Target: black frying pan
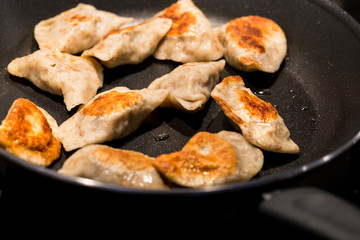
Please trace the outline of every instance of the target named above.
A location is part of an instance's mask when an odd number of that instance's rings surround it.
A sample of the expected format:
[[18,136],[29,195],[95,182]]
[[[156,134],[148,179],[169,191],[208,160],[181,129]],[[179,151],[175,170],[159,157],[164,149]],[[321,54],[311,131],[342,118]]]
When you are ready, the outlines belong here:
[[[301,152],[297,155],[278,154],[265,152],[265,161],[263,169],[254,179],[246,183],[238,183],[204,189],[177,188],[170,191],[150,191],[126,188],[84,179],[61,176],[56,172],[71,153],[63,152],[60,159],[47,168],[41,168],[23,161],[0,149],[2,164],[7,166],[6,175],[11,175],[12,170],[18,173],[12,180],[20,186],[27,185],[20,177],[29,174],[42,179],[39,185],[43,185],[59,198],[75,200],[75,196],[99,195],[103,198],[120,199],[128,198],[132,201],[149,198],[162,202],[180,198],[189,205],[196,206],[197,211],[201,211],[203,204],[196,205],[206,199],[232,199],[240,195],[243,201],[253,193],[276,189],[337,158],[357,142],[360,137],[360,67],[360,25],[341,9],[331,2],[323,0],[237,0],[195,0],[194,2],[205,14],[215,27],[237,17],[248,15],[258,15],[270,18],[279,24],[285,32],[288,42],[288,53],[279,71],[273,74],[240,72],[227,65],[220,78],[238,74],[244,78],[246,85],[259,94],[260,98],[273,104],[284,119],[291,133],[292,139],[300,146]],[[4,119],[8,110],[15,99],[20,97],[27,98],[46,110],[57,120],[59,125],[75,112],[66,112],[62,98],[39,90],[26,80],[9,75],[6,69],[7,64],[14,58],[26,55],[38,49],[33,33],[34,26],[40,21],[77,5],[78,1],[8,0],[2,1],[0,19],[2,26],[2,35],[0,39],[0,62],[1,66],[0,79],[0,118]],[[211,98],[202,111],[194,114],[187,114],[169,109],[158,108],[136,132],[125,138],[106,143],[111,146],[126,149],[139,151],[154,157],[161,154],[180,150],[190,137],[200,131],[218,132],[224,129],[234,130],[216,103]],[[151,57],[137,66],[121,66],[111,70],[105,69],[104,87],[99,91],[104,91],[116,86],[126,86],[132,89],[145,88],[154,79],[170,72],[178,63],[167,61],[159,61]],[[126,1],[84,1],[100,9],[110,11],[123,16],[135,17],[139,22],[148,18],[176,1]],[[164,134],[169,137],[165,140],[158,139]],[[36,189],[38,184],[31,184],[31,189]],[[5,189],[2,196],[6,197]]]

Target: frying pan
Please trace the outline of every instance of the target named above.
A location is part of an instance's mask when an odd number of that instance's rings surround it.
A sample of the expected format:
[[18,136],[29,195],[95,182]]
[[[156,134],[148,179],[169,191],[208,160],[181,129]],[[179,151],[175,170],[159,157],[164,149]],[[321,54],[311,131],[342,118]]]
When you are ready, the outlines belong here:
[[[214,26],[219,26],[237,17],[249,15],[258,15],[270,18],[279,24],[285,32],[288,43],[288,53],[278,72],[272,74],[259,72],[247,73],[236,70],[227,65],[220,75],[221,79],[230,75],[241,75],[244,79],[246,86],[251,88],[260,98],[273,104],[283,118],[291,133],[292,139],[299,145],[301,152],[296,155],[279,154],[264,152],[265,158],[264,167],[256,177],[248,182],[230,184],[202,189],[175,188],[170,191],[154,191],[125,188],[86,179],[61,176],[55,172],[73,152],[62,152],[60,159],[46,169],[28,163],[0,149],[1,162],[7,168],[3,174],[7,176],[2,195],[19,194],[27,199],[34,199],[38,193],[57,200],[57,207],[69,201],[80,204],[85,198],[88,203],[92,199],[106,199],[109,207],[121,200],[143,211],[147,209],[139,202],[155,200],[157,213],[170,214],[164,203],[182,203],[172,207],[170,212],[195,212],[204,214],[210,206],[222,213],[228,208],[232,210],[239,207],[250,208],[258,203],[254,197],[261,193],[277,189],[291,184],[307,174],[338,158],[358,142],[360,135],[360,82],[360,25],[344,11],[331,2],[323,0],[221,0],[194,0],[195,4],[204,12]],[[24,79],[11,76],[6,69],[7,64],[14,58],[29,54],[38,49],[33,33],[34,26],[39,22],[77,5],[78,1],[2,0],[0,18],[2,25],[2,36],[0,40],[0,79],[0,118],[4,119],[13,101],[18,97],[27,98],[46,110],[57,120],[59,125],[74,113],[66,110],[62,97],[43,92]],[[105,143],[118,148],[139,151],[154,157],[164,153],[179,151],[194,133],[201,131],[216,132],[223,130],[234,130],[226,117],[216,103],[211,98],[202,110],[193,114],[188,114],[171,109],[159,108],[155,110],[136,132],[125,138]],[[104,87],[98,91],[104,91],[116,86],[126,86],[132,89],[140,89],[148,86],[151,81],[173,70],[179,64],[171,61],[160,61],[150,57],[140,64],[128,66],[120,66],[114,69],[104,69]],[[137,22],[144,21],[176,1],[128,1],[82,1],[91,4],[99,9],[113,12],[122,16],[135,17]],[[218,204],[227,200],[228,204]],[[22,207],[15,205],[17,209]]]

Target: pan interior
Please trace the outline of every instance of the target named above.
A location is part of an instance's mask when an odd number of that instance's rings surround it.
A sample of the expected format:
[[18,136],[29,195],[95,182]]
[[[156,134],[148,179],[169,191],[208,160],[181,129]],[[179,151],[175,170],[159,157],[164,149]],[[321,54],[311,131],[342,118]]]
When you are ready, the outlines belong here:
[[[194,0],[195,4],[202,10],[214,26],[219,26],[234,18],[249,15],[258,15],[270,18],[279,24],[285,32],[288,43],[288,53],[279,71],[273,74],[268,74],[259,72],[247,73],[236,70],[227,65],[221,74],[221,78],[232,75],[239,75],[243,77],[247,86],[257,93],[260,98],[273,104],[283,118],[291,133],[292,139],[299,145],[301,152],[297,155],[280,154],[265,152],[265,160],[264,167],[256,178],[262,178],[293,170],[315,161],[345,144],[359,132],[360,113],[359,109],[360,93],[360,72],[357,65],[360,61],[359,27],[356,29],[348,27],[348,21],[354,24],[349,17],[345,18],[334,5],[328,6],[322,1],[311,1],[295,0],[291,1],[253,0],[234,1],[225,0],[220,3],[215,0]],[[9,75],[6,69],[7,64],[13,59],[30,53],[38,49],[33,34],[33,28],[40,21],[53,16],[76,5],[77,1],[64,1],[60,3],[48,1],[5,1],[2,5],[1,21],[3,25],[4,34],[0,40],[1,66],[0,98],[1,104],[0,118],[4,119],[8,110],[15,99],[20,97],[27,98],[46,110],[57,120],[59,125],[74,113],[66,110],[62,98],[39,90],[26,80]],[[210,99],[202,110],[193,114],[189,114],[170,109],[160,108],[155,110],[136,132],[127,137],[106,143],[111,146],[118,148],[139,151],[154,157],[163,154],[180,150],[193,135],[200,131],[217,132],[223,130],[234,130],[228,120],[214,100]],[[140,64],[132,66],[120,66],[114,69],[104,69],[104,86],[99,92],[118,86],[126,86],[133,90],[147,87],[154,79],[168,73],[180,64],[170,61],[159,61],[150,57]],[[138,22],[151,18],[155,14],[175,1],[108,1],[85,1],[100,9],[110,11],[123,16],[135,17]],[[63,151],[59,160],[49,167],[54,171],[59,169],[63,163],[73,152]]]

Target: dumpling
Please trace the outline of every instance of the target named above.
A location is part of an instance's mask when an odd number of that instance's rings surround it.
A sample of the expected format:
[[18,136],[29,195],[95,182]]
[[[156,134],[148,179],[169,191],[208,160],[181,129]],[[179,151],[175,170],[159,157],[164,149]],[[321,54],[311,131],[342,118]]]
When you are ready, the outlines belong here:
[[148,57],[153,54],[160,41],[170,29],[172,21],[169,19],[157,18],[142,23],[138,25],[125,28],[119,30],[111,33],[105,38],[92,48],[83,52],[82,56],[92,56],[100,60],[103,65],[109,68],[113,68],[120,65],[129,64],[137,64],[143,61]]
[[154,80],[148,87],[150,89],[169,89],[170,93],[166,99],[161,105],[163,107],[171,107],[188,112],[193,112],[201,110],[210,97],[211,92],[215,86],[215,85],[219,83],[219,76],[225,66],[225,60],[220,60],[215,62],[196,62],[183,64],[174,69],[172,72]]
[[290,139],[290,133],[283,120],[276,110],[271,104],[260,99],[252,93],[250,89],[245,87],[243,80],[240,76],[230,76],[223,79],[223,81],[216,86],[212,92],[211,95],[219,105],[227,116],[231,119],[234,124],[234,126],[240,129],[244,137],[251,143],[265,150],[275,152],[295,154],[299,152],[299,146]]
[[63,12],[51,18],[39,22],[35,27],[34,32],[34,36],[38,44],[40,49],[48,49],[75,54],[92,47],[101,40],[101,38],[112,32],[118,30],[123,25],[133,20],[133,18],[123,17],[117,15],[106,11],[98,10],[92,5],[80,3],[76,7]]
[[56,120],[49,115],[46,111],[27,99],[19,98],[14,101],[0,127],[0,146],[9,152],[28,162],[32,163],[39,166],[46,167],[59,158],[61,151],[61,144],[57,139],[54,133],[56,131],[57,125]]
[[180,0],[157,14],[156,17],[167,18],[171,19],[173,21],[171,29],[160,43],[154,54],[154,58],[161,60],[171,60],[183,63],[201,61],[211,61],[219,59],[223,56],[223,48],[215,32],[210,23],[202,11],[190,0]]
[[153,158],[139,152],[127,150],[118,149],[103,145],[93,144],[78,150],[65,161],[58,173],[64,175],[82,177],[123,186],[146,189],[167,189],[168,187],[164,183],[157,171],[153,166]]
[[241,182],[246,181],[254,177],[262,169],[264,157],[262,151],[246,141],[240,133],[224,131],[217,133],[200,132],[194,135],[184,147],[181,151],[161,155],[155,158],[154,165],[158,171],[171,181],[179,185],[187,187],[202,187],[218,185],[234,182]]
[[287,41],[284,33],[280,26],[270,19],[258,16],[247,16],[234,19],[226,24],[218,28],[219,32],[219,37],[225,49],[224,56],[228,64],[233,67],[242,71],[253,71],[260,70],[260,71],[272,73],[277,71],[286,55],[287,49]]
[[38,50],[33,53],[23,57],[12,60],[7,69],[10,74],[27,79],[39,88],[50,93],[63,96],[67,110],[70,110],[78,105],[87,103],[90,99],[96,95],[97,91],[103,84],[103,69],[97,61],[91,58],[75,56],[67,53],[62,53],[58,51],[46,50]]
[[90,144],[101,143],[123,137],[135,131],[150,113],[162,103],[168,94],[168,90],[151,90],[147,89],[135,90],[131,90],[125,87],[116,87],[96,95],[92,100],[82,107],[71,117],[59,126],[59,138],[62,143],[65,150],[70,151]]
[[241,134],[236,132],[223,130],[217,133],[217,135],[231,145],[236,153],[238,160],[237,170],[233,175],[234,178],[236,178],[235,181],[247,181],[251,179],[262,169],[264,161],[264,157],[262,151],[252,144],[245,139]]

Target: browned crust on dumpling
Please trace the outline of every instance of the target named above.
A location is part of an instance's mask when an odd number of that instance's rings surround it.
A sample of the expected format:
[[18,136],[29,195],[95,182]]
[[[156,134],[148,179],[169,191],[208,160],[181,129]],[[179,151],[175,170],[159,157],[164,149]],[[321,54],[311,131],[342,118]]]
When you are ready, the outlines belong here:
[[232,121],[238,125],[240,125],[244,124],[244,121],[238,115],[233,112],[231,106],[225,101],[221,98],[214,96],[212,96],[216,102],[224,112],[226,116],[228,116]]
[[204,132],[200,132],[193,136],[181,151],[168,154],[161,155],[156,158],[154,163],[155,168],[169,179],[181,185],[195,187],[208,185],[212,185],[217,180],[223,180],[223,178],[231,175],[235,171],[237,164],[237,156],[231,145],[222,139],[216,134]]
[[239,90],[236,92],[239,97],[239,101],[244,104],[244,107],[249,113],[253,118],[259,119],[264,122],[267,122],[271,120],[275,120],[277,118],[278,114],[276,110],[271,104],[260,99],[254,95],[249,94],[246,90]]
[[[277,110],[273,107],[271,103],[266,102],[256,96],[249,93],[248,91],[239,89],[240,90],[235,90],[238,96],[239,103],[244,104],[243,108],[246,109],[251,117],[252,118],[258,119],[264,122],[272,121],[277,119],[278,114]],[[213,96],[215,100],[223,110],[227,116],[233,120],[236,124],[241,125],[245,122],[236,114],[231,110],[231,106],[225,101],[219,97]],[[229,76],[223,79],[222,84],[227,85],[231,83],[231,82],[236,83],[244,84],[243,80],[240,76],[236,75],[234,76]]]
[[67,17],[66,19],[65,17],[65,21],[72,23],[73,26],[77,26],[79,23],[80,22],[84,22],[89,21],[93,19],[93,16],[83,15],[79,14],[75,14],[75,15]]
[[241,76],[237,75],[232,75],[234,76],[229,76],[224,78],[221,83],[223,85],[228,85],[232,83],[239,83],[244,86],[245,85],[243,80]]
[[164,12],[160,15],[157,17],[167,18],[171,19],[173,22],[170,30],[167,35],[169,36],[174,35],[182,35],[186,33],[192,32],[191,26],[197,23],[196,16],[191,12],[186,12],[182,13],[180,3],[175,3],[171,5],[171,6],[164,10]]
[[122,93],[115,91],[111,91],[98,97],[90,104],[83,108],[82,114],[92,116],[98,116],[110,114],[130,107],[139,104],[143,100],[143,96],[138,93],[134,92],[126,92]]
[[240,62],[245,66],[246,66],[250,69],[257,69],[261,67],[261,64],[257,61],[253,59],[250,57],[239,57],[239,62]]
[[[51,51],[51,57],[53,57],[53,59],[60,60],[61,60],[61,67],[63,68],[58,68],[59,72],[66,72],[70,70],[71,71],[75,72],[79,72],[79,69],[78,69],[74,66],[71,65],[79,61],[81,59],[77,59],[77,57],[69,54],[53,51]],[[49,66],[54,67],[55,67],[56,63],[54,63]],[[40,61],[36,60],[35,60],[37,64]],[[95,64],[94,66],[96,66]]]
[[135,171],[149,170],[153,168],[153,158],[150,157],[139,152],[125,150],[115,149],[107,147],[103,147],[95,150],[91,153],[94,157],[107,166],[112,166],[121,163],[122,167],[126,169],[126,170]]
[[[237,114],[232,111],[232,107],[225,101],[221,98],[214,95],[212,95],[213,98],[221,108],[224,111],[225,115],[229,117],[232,121],[238,125],[240,125],[244,124],[244,122]],[[221,83],[219,84],[223,85],[227,85],[231,83],[232,82],[238,82],[244,84],[243,81],[243,80],[240,76],[236,75],[234,76],[229,76],[223,79]]]
[[41,166],[47,166],[49,165],[60,156],[61,146],[60,142],[53,135],[52,130],[46,118],[36,105],[27,99],[20,98],[15,100],[7,116],[0,127],[0,145],[10,152],[28,161]]
[[231,41],[237,42],[237,45],[242,48],[252,51],[260,53],[265,53],[266,45],[262,42],[266,35],[271,35],[273,31],[282,32],[282,29],[274,22],[270,19],[258,16],[248,16],[246,17],[237,18],[229,22],[226,27],[226,34],[230,36]]

